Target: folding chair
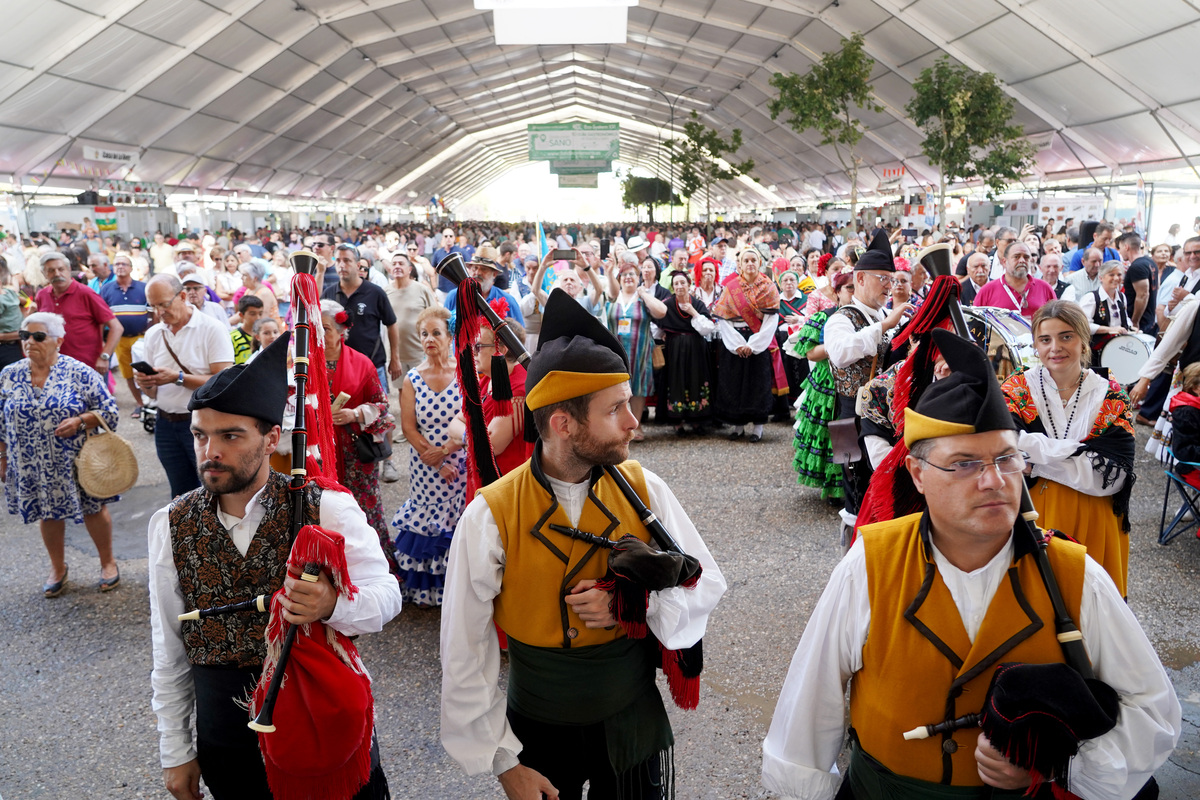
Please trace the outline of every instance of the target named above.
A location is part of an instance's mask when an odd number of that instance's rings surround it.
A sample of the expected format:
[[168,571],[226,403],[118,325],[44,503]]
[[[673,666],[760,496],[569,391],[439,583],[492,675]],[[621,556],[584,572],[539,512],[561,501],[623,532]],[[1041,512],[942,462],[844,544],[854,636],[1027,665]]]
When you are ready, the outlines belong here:
[[[1185,465],[1200,470],[1200,463],[1178,461],[1168,447],[1164,471],[1167,477],[1158,540],[1159,545],[1167,545],[1189,525],[1200,525],[1200,490],[1186,481],[1176,470],[1178,465]],[[1168,526],[1167,522],[1167,511],[1173,487],[1182,501]]]

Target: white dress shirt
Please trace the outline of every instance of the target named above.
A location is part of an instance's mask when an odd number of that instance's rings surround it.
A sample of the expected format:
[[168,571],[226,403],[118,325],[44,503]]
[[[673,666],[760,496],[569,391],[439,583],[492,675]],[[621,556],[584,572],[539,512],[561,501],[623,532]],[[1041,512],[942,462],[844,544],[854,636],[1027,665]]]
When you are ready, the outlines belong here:
[[1175,307],[1173,320],[1151,354],[1149,359],[1138,372],[1138,377],[1152,380],[1165,370],[1169,362],[1183,350],[1193,330],[1197,313],[1200,308],[1200,298],[1189,296],[1183,300]]
[[[153,651],[152,688],[152,707],[158,717],[162,768],[178,766],[196,758],[191,719],[196,694],[177,615],[193,609],[186,609],[173,556],[168,508],[162,508],[153,515],[148,529],[150,615]],[[380,547],[378,535],[349,492],[327,490],[321,493],[320,525],[345,536],[345,553],[351,581],[360,591],[352,600],[340,597],[326,624],[348,636],[377,632],[401,610],[402,595]],[[245,517],[240,519],[218,510],[218,519],[241,554],[245,555],[265,512],[259,501],[262,489],[247,504]]]
[[[848,681],[862,666],[862,651],[869,634],[871,610],[863,539],[859,538],[834,570],[796,649],[763,748],[763,786],[785,798],[828,800],[835,795],[842,780],[835,765],[844,736],[844,699]],[[1069,769],[1072,791],[1091,800],[1125,800],[1143,785],[1173,750],[1181,731],[1181,708],[1169,679],[1149,641],[1109,577],[1096,562],[1087,556],[1079,623],[1096,676],[1118,691],[1121,707],[1116,726],[1105,735],[1083,742]],[[1011,537],[1005,548],[983,568],[967,573],[953,566],[934,546],[933,557],[972,642],[1014,555]]]
[[717,318],[717,328],[723,344],[731,352],[735,352],[740,347],[749,345],[753,354],[759,354],[766,350],[775,340],[775,334],[779,320],[779,315],[775,313],[764,314],[759,331],[747,337],[737,330],[731,322],[722,318]]
[[[500,592],[504,576],[505,556],[497,524],[485,499],[478,495],[467,507],[458,524],[450,547],[441,623],[442,700],[441,713],[441,742],[449,754],[471,775],[500,774],[517,765],[517,755],[523,748],[506,719],[507,696],[499,689],[500,651],[493,625],[493,600]],[[678,587],[650,594],[646,616],[649,629],[666,648],[675,650],[690,647],[703,637],[709,616],[727,587],[723,576],[693,524],[668,486],[654,473],[643,468],[651,509],[685,552],[699,560],[703,568],[701,579],[693,589]],[[554,494],[573,526],[578,524],[590,483],[572,484],[549,478]]]
[[[1119,295],[1115,297],[1108,297],[1103,288],[1099,289],[1102,302],[1107,306],[1109,314],[1109,327],[1130,327],[1124,325],[1121,312],[1125,305]],[[1095,292],[1089,292],[1077,301],[1088,320],[1090,332],[1094,335],[1101,326],[1093,321],[1097,308],[1096,296]],[[1127,308],[1124,315],[1128,316]]]
[[825,324],[824,341],[831,365],[842,370],[865,357],[876,355],[881,341],[888,335],[883,331],[882,322],[886,313],[881,309],[872,309],[854,298],[852,304],[858,311],[862,312],[870,324],[855,332],[852,322],[848,316],[832,311]]

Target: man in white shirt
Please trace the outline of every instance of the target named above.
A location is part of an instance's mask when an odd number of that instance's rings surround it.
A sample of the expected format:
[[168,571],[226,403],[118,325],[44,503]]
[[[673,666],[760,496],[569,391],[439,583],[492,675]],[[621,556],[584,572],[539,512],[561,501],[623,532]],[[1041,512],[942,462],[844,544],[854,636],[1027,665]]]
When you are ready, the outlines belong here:
[[[480,491],[459,520],[449,555],[441,628],[442,695],[441,740],[448,753],[471,775],[496,775],[509,798],[580,797],[584,782],[590,782],[589,796],[661,798],[672,783],[660,762],[673,737],[654,677],[660,642],[670,659],[691,652],[704,633],[709,616],[727,584],[687,515],[663,480],[626,458],[638,421],[630,409],[628,361],[618,340],[566,293],[554,291],[547,304],[539,349],[528,367],[526,400],[541,439],[530,461]],[[674,564],[669,578],[653,585],[638,581],[632,593],[649,598],[642,625],[619,620],[612,601],[616,590],[605,576],[619,572],[626,548],[642,551],[656,564]],[[688,555],[652,552],[626,537],[617,546],[601,544],[626,532],[645,543],[651,536],[606,466],[615,466]],[[499,689],[500,652],[493,621],[508,634],[510,664],[507,695]],[[667,670],[673,696],[685,684],[698,691],[698,672]]]
[[1099,272],[1103,259],[1103,252],[1096,248],[1088,247],[1081,261],[1081,269],[1071,274],[1067,280],[1075,289],[1075,298],[1081,298],[1085,295],[1100,288],[1099,277]]
[[[376,632],[400,611],[401,594],[378,544],[377,535],[348,491],[318,488],[313,482],[300,492],[291,492],[289,478],[269,469],[269,457],[278,445],[288,390],[286,372],[289,336],[285,333],[253,361],[211,377],[189,400],[195,455],[202,465],[203,485],[155,513],[149,525],[149,580],[153,652],[152,705],[157,715],[164,785],[179,800],[198,800],[201,774],[215,799],[271,796],[256,734],[247,728],[249,716],[242,702],[258,680],[267,657],[266,615],[243,612],[180,620],[184,612],[272,595],[281,588],[282,619],[295,626],[321,621],[345,636]],[[290,577],[288,561],[293,542],[291,502],[304,502],[303,521],[343,535],[346,570],[356,593],[335,585],[325,571],[311,581]],[[386,797],[386,784],[371,737],[371,719],[361,719],[356,729],[368,731],[358,747],[371,758],[369,779],[356,798]],[[343,672],[324,666],[328,673],[351,682],[360,674],[351,664]],[[314,791],[328,775],[316,768],[303,777]],[[281,691],[300,692],[299,684],[288,683]],[[195,711],[197,736],[193,738],[190,719]],[[349,703],[337,713],[350,716]],[[333,783],[345,775],[336,770]]]
[[[915,408],[906,410],[905,441],[911,451],[905,464],[919,493],[938,500],[924,512],[866,526],[833,574],[805,629],[788,672],[763,749],[763,786],[783,797],[831,800],[844,782],[835,765],[845,734],[843,697],[849,682],[851,737],[847,795],[859,800],[881,800],[886,797],[985,796],[986,787],[1034,792],[1042,780],[1091,800],[1125,800],[1141,789],[1170,754],[1181,732],[1181,708],[1165,670],[1112,580],[1078,544],[1054,537],[1045,550],[1068,614],[1081,633],[1096,677],[1120,700],[1115,722],[1081,742],[1066,774],[1033,773],[1011,762],[978,727],[950,722],[983,711],[991,678],[1001,662],[1056,665],[1067,658],[1056,634],[1056,612],[1037,562],[1039,545],[1018,520],[1025,463],[1007,404],[983,351],[945,330],[934,330],[934,340],[953,372],[927,389]],[[948,721],[946,732],[912,740],[905,732]],[[1090,692],[1076,673],[1066,672],[1063,683]],[[1037,753],[1037,739],[1026,748]]]
[[187,406],[193,392],[205,383],[209,377],[233,365],[233,349],[227,326],[198,311],[188,302],[182,285],[176,275],[156,275],[145,285],[147,303],[161,320],[146,332],[143,358],[155,371],[149,374],[139,372],[135,377],[138,386],[147,395],[157,400],[157,416],[155,426],[155,442],[157,455],[167,475],[173,498],[200,486],[190,428],[191,416]]

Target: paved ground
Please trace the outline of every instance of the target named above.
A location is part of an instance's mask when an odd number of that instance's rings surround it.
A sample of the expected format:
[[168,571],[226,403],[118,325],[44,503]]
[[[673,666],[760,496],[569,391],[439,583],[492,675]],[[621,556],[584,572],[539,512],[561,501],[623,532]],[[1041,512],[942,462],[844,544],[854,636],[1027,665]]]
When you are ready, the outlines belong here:
[[[9,800],[58,797],[123,798],[162,797],[154,718],[149,705],[150,639],[148,621],[145,526],[152,512],[169,499],[165,478],[154,455],[152,439],[133,420],[123,419],[120,432],[133,442],[141,458],[141,483],[113,508],[123,584],[114,594],[101,595],[93,588],[100,572],[91,543],[81,526],[68,531],[68,552],[72,581],[65,596],[45,601],[38,590],[49,569],[36,528],[0,516],[0,538],[8,577],[0,583],[0,622],[6,634],[0,649],[0,795]],[[730,589],[710,624],[701,708],[694,712],[675,714],[679,798],[764,798],[759,782],[760,748],[788,664],[806,620],[837,558],[836,517],[813,492],[795,486],[791,470],[790,429],[772,424],[759,446],[713,438],[681,441],[652,425],[647,442],[636,446],[635,456],[665,478],[691,513],[726,575]],[[1165,800],[1200,797],[1200,594],[1197,590],[1200,544],[1190,533],[1165,548],[1154,543],[1163,494],[1161,474],[1147,456],[1139,455],[1140,480],[1134,494],[1130,602],[1170,672],[1185,707],[1185,738],[1159,776]],[[382,634],[361,640],[362,653],[373,674],[383,760],[397,798],[501,798],[494,780],[466,778],[438,743],[438,612],[407,608]],[[384,488],[387,508],[397,509],[407,494],[407,478]],[[119,395],[124,413],[129,409],[128,395]]]

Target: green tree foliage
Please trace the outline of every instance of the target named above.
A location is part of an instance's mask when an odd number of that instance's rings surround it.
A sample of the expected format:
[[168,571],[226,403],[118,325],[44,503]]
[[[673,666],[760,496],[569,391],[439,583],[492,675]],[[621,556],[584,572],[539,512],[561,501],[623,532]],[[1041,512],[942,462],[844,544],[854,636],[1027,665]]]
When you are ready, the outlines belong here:
[[717,132],[700,123],[698,112],[693,111],[683,128],[684,138],[666,143],[671,150],[671,160],[676,166],[683,196],[689,200],[702,187],[706,191],[706,220],[711,222],[711,187],[715,182],[731,180],[747,173],[754,168],[754,161],[750,159],[735,163],[725,156],[732,157],[741,147],[743,142],[741,129],[734,129],[728,139],[724,139]]
[[650,178],[627,175],[622,184],[623,191],[622,200],[624,207],[631,208],[647,207],[649,222],[654,223],[654,207],[668,203],[677,204],[681,202],[679,196],[672,193],[670,183],[666,180],[656,177]]
[[812,129],[822,135],[821,146],[832,146],[850,185],[851,217],[856,213],[859,170],[863,160],[854,152],[865,132],[853,112],[857,109],[880,113],[884,108],[873,100],[868,80],[875,61],[865,53],[862,34],[857,33],[841,40],[841,50],[823,54],[821,59],[806,75],[775,73],[769,84],[779,92],[778,97],[767,103],[771,118],[775,119],[781,114],[787,114],[786,123],[799,133]]
[[1034,146],[1024,139],[1022,127],[1011,123],[1015,103],[1003,90],[994,74],[977,72],[965,66],[952,64],[944,55],[931,67],[925,69],[913,86],[916,94],[906,107],[906,112],[926,135],[921,149],[941,173],[941,201],[940,224],[945,229],[945,190],[948,182],[981,179],[987,186],[991,197],[1028,172],[1035,152]]

